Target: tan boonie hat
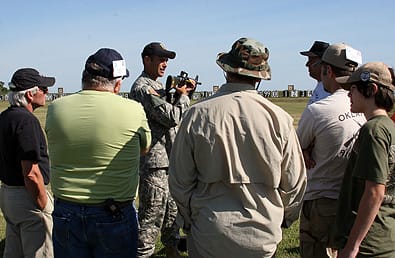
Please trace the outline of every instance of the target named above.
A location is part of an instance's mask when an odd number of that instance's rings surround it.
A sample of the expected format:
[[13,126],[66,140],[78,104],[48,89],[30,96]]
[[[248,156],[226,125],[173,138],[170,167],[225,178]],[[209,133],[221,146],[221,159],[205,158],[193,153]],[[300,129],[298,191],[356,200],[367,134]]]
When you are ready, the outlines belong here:
[[348,71],[354,71],[358,67],[358,63],[362,63],[362,59],[361,52],[343,43],[333,44],[328,47],[325,51],[322,57],[322,61],[335,67]]
[[344,89],[349,90],[352,85],[358,82],[373,82],[388,88],[393,91],[395,90],[394,81],[394,73],[392,68],[388,67],[385,63],[381,62],[370,62],[365,64],[360,67],[350,76],[345,76],[336,78],[336,80]]
[[266,80],[271,80],[271,73],[269,65],[268,66],[269,51],[262,43],[253,39],[247,38],[241,38],[233,44],[231,49],[229,53],[219,53],[217,57],[216,63],[226,72],[235,73],[242,75],[258,78]]

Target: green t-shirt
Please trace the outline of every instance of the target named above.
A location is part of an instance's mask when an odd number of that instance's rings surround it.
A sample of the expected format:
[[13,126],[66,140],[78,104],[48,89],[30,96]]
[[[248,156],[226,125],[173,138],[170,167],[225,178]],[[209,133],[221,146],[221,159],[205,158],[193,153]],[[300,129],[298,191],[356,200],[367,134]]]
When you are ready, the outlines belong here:
[[51,166],[51,187],[55,197],[79,203],[99,203],[109,198],[119,201],[134,199],[137,192],[140,149],[149,147],[151,140],[151,136],[143,106],[136,102],[119,96],[113,93],[90,90],[85,90],[78,93],[58,99],[48,106],[45,130],[47,134],[49,154]]
[[[368,180],[380,184],[386,185],[386,196],[395,196],[394,185],[394,165],[395,135],[395,128],[394,123],[388,116],[376,116],[369,120],[360,130],[358,138],[353,148],[344,177],[339,198],[339,205],[337,213],[335,232],[335,246],[343,249],[356,217],[360,201],[364,191],[365,181]],[[369,257],[395,257],[395,204],[382,204],[374,221],[359,249],[360,253]]]

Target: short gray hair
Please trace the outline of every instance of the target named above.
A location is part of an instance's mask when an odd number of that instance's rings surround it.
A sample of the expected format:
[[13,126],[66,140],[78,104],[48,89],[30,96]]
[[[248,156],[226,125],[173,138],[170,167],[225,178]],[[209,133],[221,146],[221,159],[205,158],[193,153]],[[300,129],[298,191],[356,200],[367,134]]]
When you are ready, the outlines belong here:
[[36,86],[34,87],[26,90],[20,91],[10,91],[8,94],[8,100],[10,104],[10,105],[14,106],[25,107],[28,105],[27,99],[26,99],[25,95],[27,92],[31,92],[33,96],[34,95],[38,92],[39,88]]
[[100,76],[96,75],[92,75],[85,70],[84,69],[82,76],[82,89],[96,89],[100,90],[112,91],[113,88],[118,80],[122,80],[121,77],[110,80],[107,78]]

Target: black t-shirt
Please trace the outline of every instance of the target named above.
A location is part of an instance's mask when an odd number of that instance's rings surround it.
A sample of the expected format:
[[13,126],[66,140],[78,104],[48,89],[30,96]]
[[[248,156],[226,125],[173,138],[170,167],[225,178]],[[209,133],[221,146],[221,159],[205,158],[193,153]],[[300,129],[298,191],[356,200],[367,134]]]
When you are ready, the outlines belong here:
[[45,184],[49,184],[49,163],[46,140],[38,119],[33,114],[23,107],[15,107],[13,106],[4,111],[0,115],[0,180],[7,185],[16,186],[23,186],[24,182],[21,164],[21,160],[30,160],[34,162],[38,162],[39,167],[44,179]]

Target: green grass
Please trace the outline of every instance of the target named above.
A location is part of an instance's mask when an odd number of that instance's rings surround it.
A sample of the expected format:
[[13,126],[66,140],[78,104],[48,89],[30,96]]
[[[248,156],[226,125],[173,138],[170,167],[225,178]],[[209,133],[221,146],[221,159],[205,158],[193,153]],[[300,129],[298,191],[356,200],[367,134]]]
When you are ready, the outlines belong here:
[[[292,258],[299,257],[299,252],[298,245],[299,247],[298,228],[299,228],[298,223],[294,223],[290,228],[283,231],[283,239],[279,246],[277,252],[276,257],[281,258]],[[305,107],[307,102],[307,98],[271,98],[270,100],[281,107],[291,115],[294,119],[294,125],[296,126]],[[4,220],[0,212],[0,256],[4,255],[3,254],[5,235],[5,225]],[[42,126],[44,126],[47,106],[35,110],[34,113],[38,118]],[[158,240],[156,247],[156,253],[152,257],[154,258],[165,257],[164,249],[162,244]],[[4,110],[8,107],[8,102],[4,102],[0,101],[0,112]],[[186,252],[182,256],[187,257]]]

